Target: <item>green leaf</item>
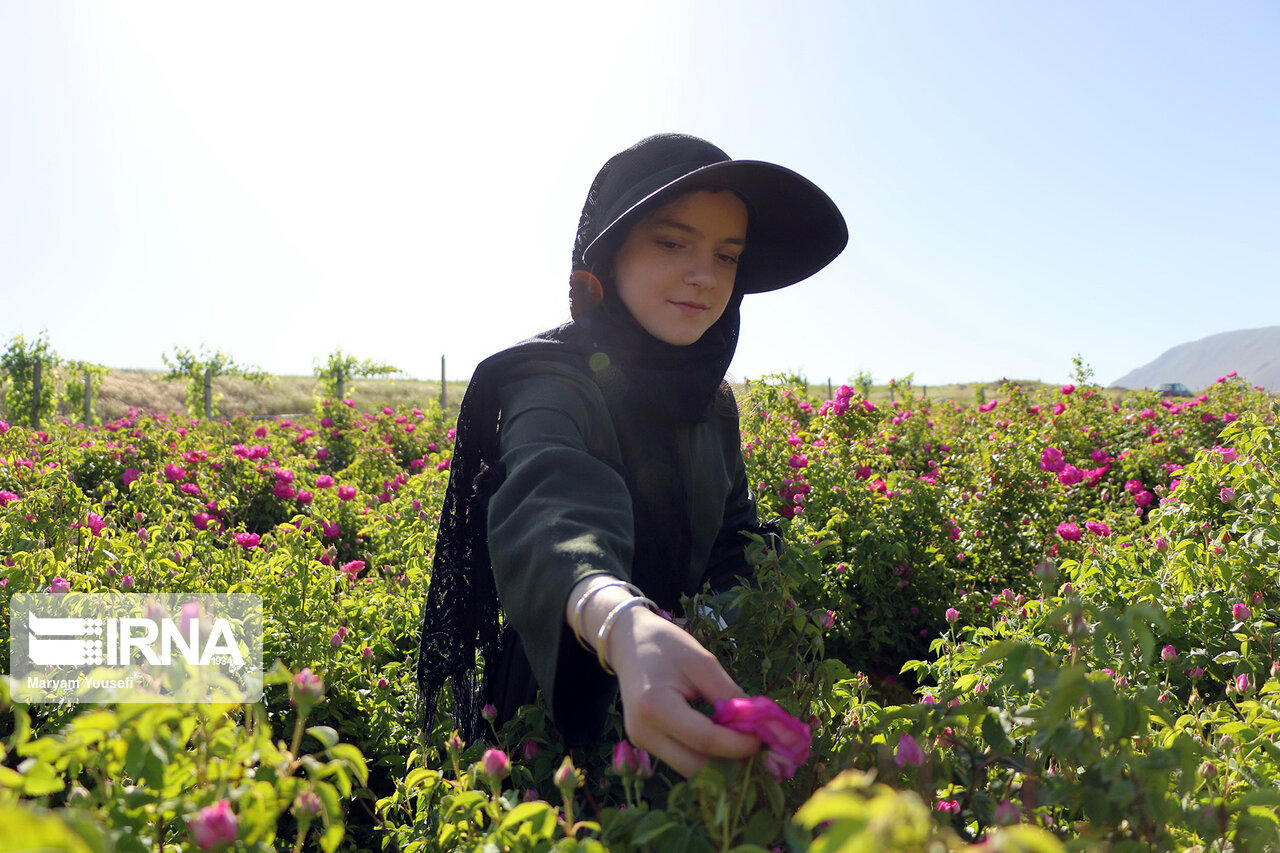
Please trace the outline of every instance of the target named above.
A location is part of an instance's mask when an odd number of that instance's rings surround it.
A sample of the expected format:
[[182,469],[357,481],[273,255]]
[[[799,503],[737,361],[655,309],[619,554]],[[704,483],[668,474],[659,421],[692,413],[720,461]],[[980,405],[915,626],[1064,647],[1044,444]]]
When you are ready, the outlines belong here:
[[632,844],[638,848],[654,840],[676,825],[661,812],[651,812],[638,822],[632,838]]
[[1016,648],[1023,645],[1017,641],[1007,640],[994,642],[986,647],[976,663],[976,666],[981,666],[985,664],[1004,659]]
[[44,853],[93,853],[93,848],[61,820],[53,814],[25,806],[8,805],[0,807],[0,826],[4,826],[4,833],[6,837],[4,850],[37,851]]
[[352,744],[340,743],[329,748],[328,753],[332,758],[340,760],[349,765],[362,784],[367,784],[368,770],[365,759],[359,748]]
[[1049,701],[1039,712],[1039,718],[1052,724],[1066,718],[1070,710],[1087,690],[1086,675],[1082,666],[1072,666],[1060,671]]
[[326,828],[320,838],[320,844],[321,848],[324,853],[334,853],[344,836],[344,828],[341,822],[335,822]]
[[25,795],[33,797],[39,797],[63,791],[66,787],[66,782],[56,772],[52,765],[40,762],[35,764],[23,773],[22,790]]
[[23,784],[23,775],[8,767],[0,766],[0,786],[7,788],[21,788]]
[[411,791],[425,780],[435,778],[439,779],[440,772],[429,768],[416,768],[408,774],[404,783],[407,791]]
[[311,726],[306,729],[306,733],[316,738],[326,749],[330,749],[339,743],[340,738],[338,732],[333,728],[329,726]]
[[1012,750],[1012,743],[1008,736],[1008,728],[1009,724],[1000,713],[994,710],[984,715],[981,726],[983,737],[993,750],[1000,752],[1008,752]]
[[752,849],[758,850],[763,848],[754,846],[771,843],[779,834],[782,824],[781,818],[768,810],[762,809],[752,814],[743,832],[744,845],[735,849],[739,850]]
[[1241,810],[1256,806],[1268,806],[1280,808],[1280,790],[1273,788],[1263,788],[1252,790],[1244,794],[1232,803],[1233,808]]
[[552,807],[544,801],[523,802],[511,810],[501,821],[500,827],[506,829],[526,821],[531,822],[538,818],[552,814]]

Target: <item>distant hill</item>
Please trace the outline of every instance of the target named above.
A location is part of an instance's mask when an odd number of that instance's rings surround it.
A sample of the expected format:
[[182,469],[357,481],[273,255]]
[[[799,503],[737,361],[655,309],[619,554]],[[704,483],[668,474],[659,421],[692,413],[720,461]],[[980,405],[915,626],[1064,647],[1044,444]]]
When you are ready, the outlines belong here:
[[1180,382],[1193,390],[1199,390],[1215,382],[1217,378],[1233,371],[1253,384],[1265,386],[1269,391],[1280,391],[1280,325],[1264,328],[1221,333],[1173,347],[1151,362],[1126,374],[1115,381],[1112,385],[1131,389],[1156,386],[1166,382]]

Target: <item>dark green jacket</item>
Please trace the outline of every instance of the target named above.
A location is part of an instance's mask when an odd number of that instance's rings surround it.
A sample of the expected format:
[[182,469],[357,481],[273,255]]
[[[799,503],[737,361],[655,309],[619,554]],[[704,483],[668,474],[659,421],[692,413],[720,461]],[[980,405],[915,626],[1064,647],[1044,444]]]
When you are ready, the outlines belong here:
[[[490,683],[502,720],[533,699],[539,686],[556,723],[571,742],[597,738],[617,684],[601,670],[593,654],[579,647],[563,617],[571,587],[584,578],[603,573],[626,579],[645,589],[647,579],[633,576],[631,560],[634,536],[659,535],[657,531],[634,531],[631,498],[624,478],[618,439],[599,388],[577,368],[557,363],[539,362],[518,369],[500,391],[500,453],[506,476],[489,503],[488,536],[491,559],[500,600],[519,641],[510,644]],[[686,563],[670,567],[680,574],[682,591],[692,595],[708,583],[722,589],[747,571],[742,531],[757,527],[756,506],[747,486],[737,411],[729,396],[707,422],[677,426],[678,475],[686,481],[692,514],[692,546]]]

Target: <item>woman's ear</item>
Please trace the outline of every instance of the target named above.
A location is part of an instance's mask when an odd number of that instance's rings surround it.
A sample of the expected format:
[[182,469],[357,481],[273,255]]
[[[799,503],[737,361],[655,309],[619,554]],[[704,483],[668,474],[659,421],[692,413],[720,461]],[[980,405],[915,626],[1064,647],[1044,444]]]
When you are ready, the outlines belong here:
[[570,279],[570,301],[571,317],[576,321],[584,318],[598,307],[603,301],[603,288],[600,281],[592,272],[582,269],[572,271]]

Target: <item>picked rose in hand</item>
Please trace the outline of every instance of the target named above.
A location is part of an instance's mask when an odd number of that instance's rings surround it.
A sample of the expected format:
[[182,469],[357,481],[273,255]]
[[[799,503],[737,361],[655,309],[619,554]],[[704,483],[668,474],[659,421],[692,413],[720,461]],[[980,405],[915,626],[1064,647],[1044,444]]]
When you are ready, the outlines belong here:
[[733,730],[758,737],[766,747],[763,756],[766,768],[777,778],[791,778],[798,767],[808,759],[812,740],[809,726],[787,713],[771,698],[763,696],[736,698],[715,703],[712,721]]

